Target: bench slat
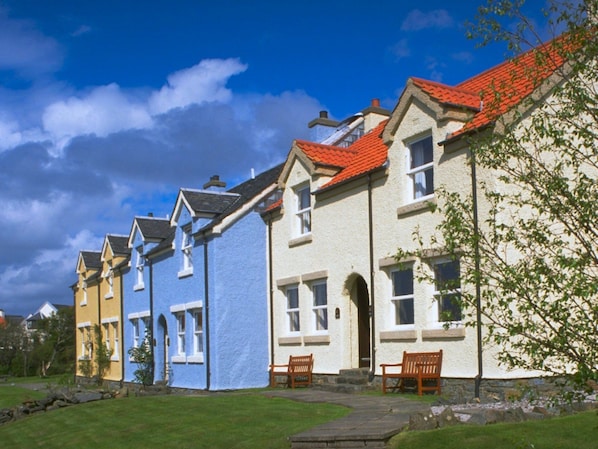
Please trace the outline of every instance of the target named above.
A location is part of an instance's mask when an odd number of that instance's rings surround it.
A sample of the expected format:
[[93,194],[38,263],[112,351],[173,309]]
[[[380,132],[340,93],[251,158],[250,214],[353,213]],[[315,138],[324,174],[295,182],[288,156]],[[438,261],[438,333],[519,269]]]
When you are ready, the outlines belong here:
[[[439,396],[441,393],[441,384],[440,377],[442,362],[442,350],[436,352],[414,353],[403,352],[403,358],[401,363],[395,364],[381,364],[382,370],[382,387],[384,395],[387,389],[387,380],[396,379],[402,392],[404,390],[404,379],[413,379],[417,381],[418,389],[418,393],[421,397],[424,391],[436,391]],[[435,386],[423,386],[424,381],[433,381]]]

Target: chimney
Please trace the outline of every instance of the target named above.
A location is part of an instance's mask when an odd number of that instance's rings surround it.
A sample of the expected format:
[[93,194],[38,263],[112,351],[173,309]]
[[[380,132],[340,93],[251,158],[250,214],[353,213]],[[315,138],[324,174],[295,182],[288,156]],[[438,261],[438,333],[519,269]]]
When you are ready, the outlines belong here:
[[327,119],[328,117],[328,111],[322,110],[321,112],[320,110],[319,117],[322,118]]
[[150,212],[146,215],[149,217],[154,217],[154,216],[153,212]]
[[380,108],[380,100],[377,98],[373,98],[371,102],[371,106],[376,108]]
[[211,176],[209,181],[203,185],[203,189],[208,189],[213,188],[216,190],[220,190],[225,188],[226,187],[226,183],[220,180],[219,175],[215,175]]

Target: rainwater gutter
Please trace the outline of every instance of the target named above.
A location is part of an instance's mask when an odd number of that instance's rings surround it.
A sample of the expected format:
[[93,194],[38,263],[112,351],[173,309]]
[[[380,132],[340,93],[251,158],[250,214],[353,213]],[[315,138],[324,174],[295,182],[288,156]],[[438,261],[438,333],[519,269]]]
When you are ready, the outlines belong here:
[[211,377],[211,370],[210,361],[211,357],[210,342],[210,334],[209,325],[210,321],[209,316],[209,269],[208,264],[209,260],[208,253],[208,241],[204,233],[203,247],[204,245],[204,303],[205,339],[206,351],[205,355],[206,377],[206,390],[210,391]]

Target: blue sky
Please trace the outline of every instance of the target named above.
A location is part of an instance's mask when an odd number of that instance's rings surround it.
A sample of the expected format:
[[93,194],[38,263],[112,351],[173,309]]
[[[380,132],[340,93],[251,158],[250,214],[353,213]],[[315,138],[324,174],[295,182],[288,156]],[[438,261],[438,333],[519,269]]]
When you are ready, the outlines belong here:
[[[382,106],[392,109],[410,75],[455,84],[504,60],[506,47],[498,43],[481,49],[465,38],[465,20],[473,20],[480,0],[452,2],[431,0],[303,1],[179,0],[162,1],[0,0],[0,308],[9,314],[28,315],[45,301],[63,304],[73,303],[70,286],[75,280],[75,264],[79,250],[100,250],[105,234],[128,234],[133,217],[151,212],[160,217],[170,213],[179,187],[199,188],[215,173],[231,187],[249,177],[252,168],[259,172],[283,161],[294,138],[309,138],[307,123],[325,109],[333,118],[342,119],[368,106],[372,98],[380,98]],[[532,0],[531,5],[540,9],[544,2]]]

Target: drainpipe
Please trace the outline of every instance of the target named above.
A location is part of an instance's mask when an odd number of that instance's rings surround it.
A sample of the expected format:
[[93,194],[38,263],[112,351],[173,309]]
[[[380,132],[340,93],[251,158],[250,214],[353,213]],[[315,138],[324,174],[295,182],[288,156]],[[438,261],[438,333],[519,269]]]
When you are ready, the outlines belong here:
[[[78,308],[77,305],[77,297],[76,292],[79,288],[79,280],[72,288],[73,292],[73,306],[75,327],[74,330],[74,341],[77,346],[77,341],[78,332],[77,323],[78,321],[77,316],[77,312]],[[78,368],[78,358],[77,353],[82,345],[77,347],[74,353],[74,365],[75,367],[73,379],[73,385],[76,385],[77,374]]]
[[157,343],[155,338],[154,329],[153,290],[153,262],[151,258],[146,257],[149,269],[149,307],[150,311],[149,328],[149,333],[151,337],[150,348],[152,362],[152,374],[151,372],[152,385],[155,381],[155,370],[156,366],[155,353],[155,347]]
[[122,269],[120,269],[120,306],[120,327],[119,331],[120,335],[120,351],[119,358],[121,362],[121,378],[120,383],[122,388],[125,377],[125,370],[124,335],[124,299],[123,276]]
[[369,251],[370,288],[370,302],[371,324],[371,343],[370,366],[369,380],[372,381],[374,379],[376,366],[376,346],[375,342],[376,337],[375,314],[375,285],[374,272],[373,249],[373,222],[372,199],[372,187],[371,172],[368,176],[368,201]]
[[471,151],[471,169],[473,214],[474,236],[474,259],[476,278],[475,287],[477,342],[477,350],[478,373],[475,379],[475,397],[480,398],[480,387],[483,376],[483,358],[482,335],[481,306],[480,264],[479,235],[478,201],[477,200],[477,180],[475,155],[474,151]]
[[204,242],[203,240],[204,248],[204,304],[205,338],[206,352],[205,356],[206,374],[206,390],[210,391],[210,380],[211,376],[210,369],[210,359],[211,353],[210,349],[209,310],[209,279],[208,260],[209,262],[208,253],[208,242],[204,234]]
[[271,217],[268,220],[268,280],[270,311],[270,337],[269,341],[270,351],[270,363],[274,364],[274,319],[273,308],[274,304],[273,297],[273,265],[272,258],[273,254],[272,235],[272,222]]

